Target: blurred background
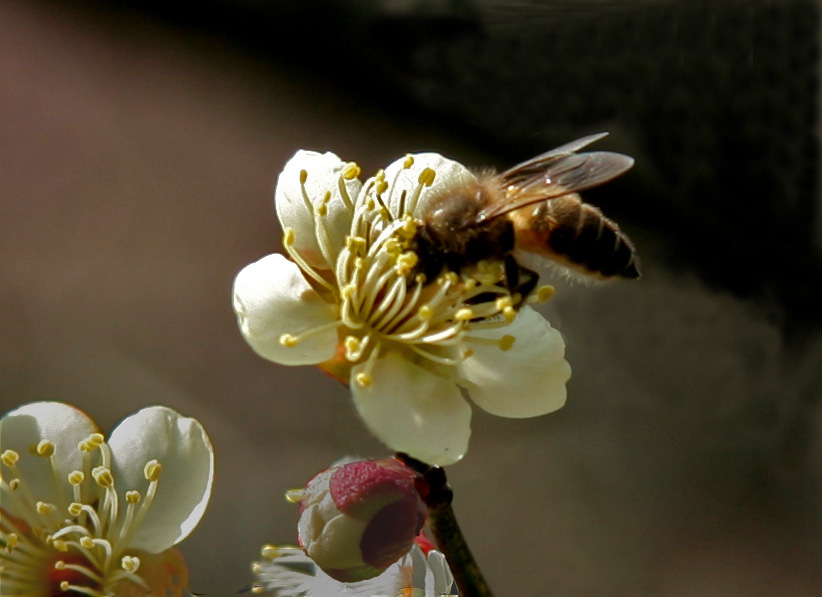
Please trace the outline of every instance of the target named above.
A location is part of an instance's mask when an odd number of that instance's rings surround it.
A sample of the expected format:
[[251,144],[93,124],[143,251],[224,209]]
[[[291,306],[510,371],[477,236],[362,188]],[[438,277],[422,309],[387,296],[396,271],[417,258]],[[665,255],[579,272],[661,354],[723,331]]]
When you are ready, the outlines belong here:
[[356,418],[347,391],[312,368],[285,368],[259,359],[240,338],[229,301],[233,276],[246,264],[281,247],[271,192],[281,165],[299,148],[333,151],[370,173],[409,151],[435,150],[470,165],[503,168],[588,133],[611,131],[596,147],[629,153],[638,160],[634,171],[585,195],[630,234],[642,259],[642,280],[591,286],[563,284],[544,312],[563,333],[574,372],[565,409],[537,420],[504,420],[475,410],[471,449],[463,462],[449,468],[457,516],[496,595],[553,596],[817,595],[822,593],[822,217],[818,121],[820,8],[814,0],[700,2],[671,0],[599,1],[408,0],[40,2],[24,0],[0,3],[0,411],[40,398],[72,402],[107,428],[147,404],[166,404],[203,421],[216,448],[218,469],[212,505],[198,530],[181,546],[190,567],[192,591],[209,595],[233,595],[251,582],[250,565],[265,542],[294,543],[297,511],[281,495],[347,453],[379,458],[387,453]]

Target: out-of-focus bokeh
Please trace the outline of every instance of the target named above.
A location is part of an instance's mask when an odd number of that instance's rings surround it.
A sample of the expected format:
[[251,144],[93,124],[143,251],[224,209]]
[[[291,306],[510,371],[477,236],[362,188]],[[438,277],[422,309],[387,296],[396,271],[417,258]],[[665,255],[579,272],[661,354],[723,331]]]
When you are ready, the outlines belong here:
[[183,546],[197,594],[232,595],[251,583],[250,565],[264,542],[294,543],[297,512],[281,496],[345,454],[382,457],[388,453],[357,420],[345,389],[312,368],[285,368],[258,359],[240,338],[230,304],[231,281],[239,268],[281,246],[271,195],[277,171],[298,148],[331,150],[372,172],[409,151],[436,150],[471,165],[504,167],[587,133],[612,131],[599,147],[633,154],[638,166],[624,178],[586,195],[630,233],[642,258],[643,279],[589,287],[556,281],[558,292],[544,310],[566,338],[572,368],[568,405],[558,413],[532,420],[504,420],[475,410],[471,448],[465,460],[449,469],[457,514],[481,566],[498,595],[556,596],[817,595],[822,593],[822,400],[822,204],[819,199],[818,117],[820,10],[813,1],[699,3],[669,0],[617,4],[595,1],[409,0],[161,3],[123,2],[4,2],[0,11],[0,411],[34,399],[66,400],[84,409],[106,428],[146,404],[164,403],[203,421],[216,447],[218,468],[213,502],[201,526]]

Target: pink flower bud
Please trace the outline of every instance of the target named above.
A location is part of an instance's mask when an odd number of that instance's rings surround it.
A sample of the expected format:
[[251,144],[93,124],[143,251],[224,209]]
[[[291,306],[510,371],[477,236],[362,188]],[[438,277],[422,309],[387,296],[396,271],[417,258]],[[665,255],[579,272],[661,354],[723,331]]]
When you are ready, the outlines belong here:
[[409,552],[425,521],[426,509],[415,487],[415,480],[420,481],[419,475],[394,459],[351,462],[321,472],[310,481],[303,492],[298,526],[300,544],[308,555],[327,575],[341,582],[356,582],[375,577]]

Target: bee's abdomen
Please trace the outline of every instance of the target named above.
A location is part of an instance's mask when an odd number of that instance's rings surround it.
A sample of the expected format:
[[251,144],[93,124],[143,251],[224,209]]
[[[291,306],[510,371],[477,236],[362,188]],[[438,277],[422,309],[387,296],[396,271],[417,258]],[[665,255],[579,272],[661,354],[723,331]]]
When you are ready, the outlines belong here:
[[[640,277],[632,243],[620,230],[617,224],[605,217],[599,209],[582,202],[578,195],[570,194],[544,202],[530,212],[527,224],[529,230],[519,247],[597,276],[635,278]],[[526,222],[514,220],[520,231]]]

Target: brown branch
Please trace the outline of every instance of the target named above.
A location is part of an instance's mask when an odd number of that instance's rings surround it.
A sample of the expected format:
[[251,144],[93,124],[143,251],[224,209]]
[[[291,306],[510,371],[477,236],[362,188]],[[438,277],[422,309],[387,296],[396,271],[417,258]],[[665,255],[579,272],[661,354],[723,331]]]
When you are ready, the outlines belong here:
[[399,452],[396,457],[411,469],[421,474],[425,480],[425,484],[419,484],[417,488],[428,509],[428,523],[435,542],[447,561],[455,579],[460,597],[494,597],[471,553],[466,541],[461,531],[452,507],[453,491],[448,484],[444,469],[438,466],[432,466]]

